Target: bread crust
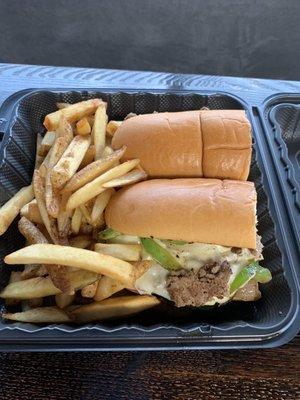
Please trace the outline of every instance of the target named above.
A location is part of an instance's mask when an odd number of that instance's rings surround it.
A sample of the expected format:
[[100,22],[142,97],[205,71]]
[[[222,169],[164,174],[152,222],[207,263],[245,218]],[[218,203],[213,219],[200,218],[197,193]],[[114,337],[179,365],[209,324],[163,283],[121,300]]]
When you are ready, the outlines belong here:
[[146,237],[152,236],[156,238],[215,244],[236,247],[256,248],[256,193],[254,184],[250,182],[195,178],[193,179],[159,179],[142,182],[120,190],[112,197],[106,209],[105,216],[107,226],[112,228],[124,234]]

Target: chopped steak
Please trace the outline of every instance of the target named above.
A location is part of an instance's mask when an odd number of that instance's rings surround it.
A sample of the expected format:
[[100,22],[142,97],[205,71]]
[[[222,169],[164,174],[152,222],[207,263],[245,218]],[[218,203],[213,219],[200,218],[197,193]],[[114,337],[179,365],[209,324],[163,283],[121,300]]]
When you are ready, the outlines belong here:
[[259,289],[258,284],[256,280],[252,279],[243,287],[237,290],[233,298],[233,300],[240,301],[253,301],[257,300],[261,297],[261,293]]
[[204,305],[215,297],[222,298],[229,295],[228,281],[231,274],[231,270],[229,262],[225,261],[221,264],[215,263],[210,263],[205,265],[197,271],[190,270],[181,270],[169,276],[167,280],[167,287],[171,300],[175,302],[176,306],[180,307],[185,306],[193,306],[198,307]]

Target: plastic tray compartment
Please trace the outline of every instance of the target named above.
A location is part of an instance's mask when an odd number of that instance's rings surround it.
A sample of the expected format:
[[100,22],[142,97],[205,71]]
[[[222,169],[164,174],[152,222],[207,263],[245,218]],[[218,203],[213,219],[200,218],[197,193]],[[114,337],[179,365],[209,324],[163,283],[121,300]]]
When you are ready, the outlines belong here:
[[[262,299],[257,302],[243,303],[233,302],[208,312],[195,309],[177,309],[164,302],[155,312],[150,310],[129,319],[87,325],[79,327],[70,325],[37,326],[28,324],[0,321],[0,349],[11,350],[119,350],[129,349],[140,350],[204,348],[235,348],[262,347],[279,345],[291,339],[299,330],[298,313],[298,290],[295,277],[295,252],[293,241],[283,240],[290,237],[290,233],[277,216],[276,206],[281,199],[273,199],[272,186],[278,184],[266,178],[265,172],[267,167],[266,150],[258,138],[254,127],[254,148],[250,179],[255,182],[258,194],[258,232],[262,237],[264,247],[264,260],[262,264],[271,269],[273,278],[271,282],[261,287]],[[109,118],[122,120],[129,112],[150,113],[154,111],[173,111],[197,109],[205,106],[214,109],[246,109],[252,118],[247,106],[228,94],[168,93],[156,91],[149,93],[119,92],[112,90],[104,92],[88,91],[52,91],[40,90],[21,92],[5,102],[0,112],[0,116],[6,125],[0,151],[0,202],[4,203],[21,187],[30,183],[33,170],[35,155],[36,132],[44,132],[42,122],[46,114],[56,110],[56,102],[68,102],[73,103],[93,97],[100,97],[107,101]],[[2,260],[5,255],[21,247],[24,243],[23,237],[17,232],[16,221],[4,236],[0,237],[0,255]],[[0,282],[1,288],[7,283],[12,266],[6,266],[1,260],[0,273]]]

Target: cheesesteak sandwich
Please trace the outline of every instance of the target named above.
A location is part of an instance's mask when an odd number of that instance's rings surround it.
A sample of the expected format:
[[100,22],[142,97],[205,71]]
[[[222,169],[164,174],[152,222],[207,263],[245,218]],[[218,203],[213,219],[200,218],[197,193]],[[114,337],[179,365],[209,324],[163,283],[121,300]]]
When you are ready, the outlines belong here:
[[122,122],[114,134],[112,141],[112,147],[116,150],[126,145],[126,151],[122,158],[124,161],[136,158],[140,160],[141,165],[149,177],[163,177],[167,178],[186,177],[199,177],[242,180],[247,180],[250,166],[252,145],[251,132],[251,127],[244,110],[197,110],[193,111],[158,113],[134,116]]
[[103,238],[112,239],[114,243],[141,243],[143,250],[143,262],[146,266],[145,271],[136,281],[135,285],[137,292],[145,294],[157,294],[174,302],[177,307],[222,304],[231,300],[249,301],[258,299],[260,295],[258,284],[267,282],[272,278],[269,270],[260,266],[258,262],[262,259],[262,247],[256,232],[256,191],[253,183],[237,181],[197,178],[199,179],[161,179],[145,181],[120,190],[111,198],[105,213],[107,229]]

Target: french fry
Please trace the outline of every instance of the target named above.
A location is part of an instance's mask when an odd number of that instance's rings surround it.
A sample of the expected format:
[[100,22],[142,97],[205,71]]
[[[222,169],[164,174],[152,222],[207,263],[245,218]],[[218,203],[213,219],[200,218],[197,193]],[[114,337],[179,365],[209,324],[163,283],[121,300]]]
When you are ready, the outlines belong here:
[[95,146],[95,159],[98,160],[101,158],[105,145],[105,141],[106,127],[108,118],[106,112],[106,103],[101,103],[103,104],[99,105],[95,113],[94,125],[93,126],[92,133],[93,143]]
[[113,154],[114,152],[114,150],[109,146],[105,146],[102,156],[104,157],[102,158],[107,157]]
[[[25,280],[8,284],[0,293],[0,298],[9,299],[29,299],[49,296],[58,294],[62,293],[53,283],[50,277],[48,276],[46,277],[38,277]],[[67,276],[71,283],[72,287],[78,290],[89,284],[94,282],[99,279],[99,275],[88,271],[80,270],[75,271],[68,271]]]
[[82,297],[91,298],[93,298],[94,297],[97,290],[98,283],[97,281],[93,283],[88,285],[81,289],[81,293]]
[[27,311],[15,313],[6,313],[2,315],[6,319],[15,321],[41,324],[44,323],[66,323],[71,322],[71,320],[67,313],[61,309],[56,307],[40,307],[32,309]]
[[124,186],[135,183],[144,179],[146,179],[147,175],[144,171],[136,170],[134,170],[120,177],[107,182],[102,185],[103,187],[108,188],[119,187]]
[[59,110],[70,106],[71,105],[70,103],[62,102],[57,102],[56,105]]
[[63,308],[65,308],[69,306],[73,303],[74,300],[76,295],[75,294],[71,295],[65,294],[66,293],[63,293],[55,295],[55,301],[57,306],[62,309]]
[[132,112],[131,112],[128,114],[127,115],[124,119],[124,121],[133,117],[137,116],[137,114]]
[[61,200],[61,202],[59,212],[57,219],[58,233],[60,237],[66,237],[68,234],[70,229],[71,223],[72,212],[66,210],[66,206],[69,196],[68,194],[63,194]]
[[66,266],[79,268],[100,274],[109,276],[125,284],[129,287],[133,286],[133,266],[127,262],[123,261],[107,255],[100,254],[94,251],[67,246],[63,246],[50,244],[36,244],[21,249],[5,257],[4,260],[7,264],[33,264],[33,263],[50,265],[55,264],[60,264]]
[[38,224],[43,224],[43,223],[39,210],[36,199],[35,199],[30,202],[26,204],[22,207],[20,211],[20,215],[21,217],[23,216],[30,220],[32,222]]
[[83,216],[81,211],[79,207],[77,207],[74,211],[71,221],[71,229],[74,234],[78,234],[82,222],[82,218]]
[[21,273],[21,280],[24,280],[41,276],[44,276],[48,274],[46,267],[47,266],[35,264],[28,264],[24,266],[24,269]]
[[50,159],[48,164],[47,171],[45,179],[45,195],[46,207],[49,215],[54,218],[57,218],[58,216],[60,204],[60,199],[58,194],[53,185],[51,180],[52,172],[54,167],[61,158],[65,151],[68,145],[69,138],[63,137],[58,137],[55,142],[51,150]]
[[36,148],[35,169],[38,169],[42,163],[44,158],[45,157],[40,156],[39,153],[40,148],[42,141],[42,136],[39,132],[37,135]]
[[52,131],[47,131],[43,138],[40,146],[38,151],[38,155],[44,157],[45,157],[54,143],[56,138],[56,132]]
[[19,220],[18,224],[18,228],[20,232],[26,239],[29,244],[44,243],[48,243],[47,239],[45,237],[35,225],[25,217],[23,217]]
[[60,159],[54,167],[51,173],[51,181],[54,188],[61,189],[73,175],[74,175],[83,159],[84,156],[90,144],[91,140],[89,136],[81,136],[79,135],[74,137],[74,138]]
[[120,125],[121,125],[122,121],[116,121],[112,120],[110,121],[109,121],[106,127],[106,134],[111,137],[113,137],[113,136]]
[[79,171],[80,170],[84,168],[88,165],[94,161],[95,155],[95,146],[91,144],[86,152],[84,157],[79,167]]
[[80,209],[84,217],[88,224],[91,224],[91,216],[86,206],[86,205],[83,204],[79,206]]
[[143,295],[141,296],[121,296],[104,300],[100,302],[95,302],[81,306],[71,311],[70,314],[71,318],[78,323],[86,323],[96,321],[104,320],[117,317],[123,317],[133,315],[140,312],[155,306],[161,302],[156,297],[147,295]]
[[73,131],[73,129],[71,123],[62,115],[60,118],[56,131],[57,133],[57,137],[64,137],[66,140],[68,145],[69,144],[70,144],[74,136]]
[[125,285],[117,281],[116,280],[106,276],[102,276],[99,281],[98,283],[96,292],[93,298],[94,298],[95,301],[101,301],[110,297],[114,294],[124,289],[125,289]]
[[48,215],[48,214],[44,198],[44,185],[43,180],[38,170],[35,170],[33,176],[33,183],[34,193],[42,220],[53,242],[56,242],[58,237],[57,230],[56,228],[54,219]]
[[91,245],[92,241],[92,240],[91,236],[87,235],[78,235],[80,236],[76,236],[69,239],[69,244],[70,246],[84,249],[89,247]]
[[100,99],[90,99],[92,100],[83,101],[69,106],[49,114],[45,117],[44,124],[47,130],[54,130],[57,128],[60,119],[62,115],[71,123],[76,121],[88,115],[93,114],[99,105],[104,102]]
[[66,185],[63,190],[63,192],[71,192],[76,190],[88,183],[115,165],[124,154],[126,150],[126,147],[121,148],[123,149],[118,150],[111,155],[101,160],[98,160],[88,165],[84,168],[76,173],[70,180]]
[[34,198],[34,194],[33,190],[32,185],[20,189],[7,203],[5,203],[0,209],[0,235],[3,235],[9,227],[10,225],[17,216],[24,205],[28,203]]
[[114,192],[114,190],[113,189],[109,189],[104,192],[98,195],[95,200],[91,215],[91,223],[94,227],[98,222],[108,203],[110,199]]
[[[16,282],[18,282],[22,280],[22,275],[21,271],[12,271],[10,276],[9,283],[10,284]],[[12,299],[6,299],[5,303],[7,307],[12,306],[14,306],[18,304],[19,303],[19,299],[15,299],[11,298]]]
[[95,117],[93,116],[95,115],[93,115],[86,116],[87,119],[91,127],[93,127]]
[[136,261],[140,260],[141,256],[141,246],[137,244],[112,244],[96,243],[94,249],[96,252],[118,258],[125,261]]
[[51,151],[49,151],[44,159],[40,165],[38,169],[42,178],[45,178],[47,173],[48,168],[50,159]]
[[102,186],[105,183],[111,180],[121,176],[125,174],[138,165],[139,161],[138,159],[134,159],[123,163],[109,170],[84,186],[79,189],[71,195],[68,201],[66,208],[69,209],[73,209],[80,205],[85,203],[105,190]]
[[76,126],[77,134],[82,135],[87,135],[91,133],[91,127],[87,118],[85,117],[81,119],[76,123]]

